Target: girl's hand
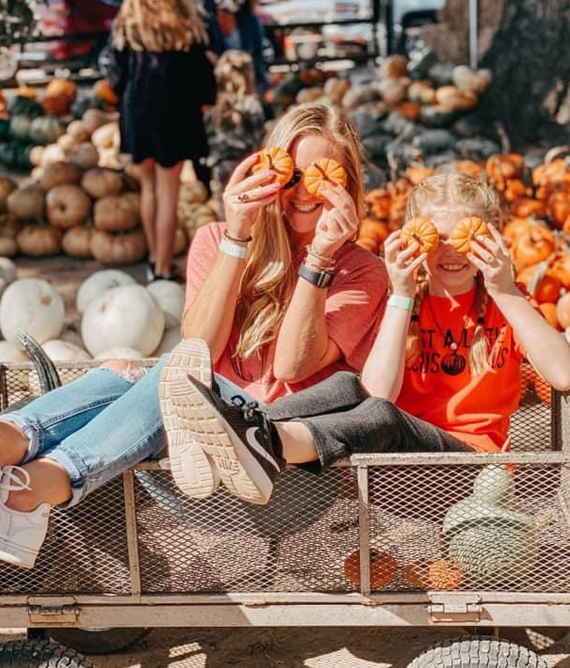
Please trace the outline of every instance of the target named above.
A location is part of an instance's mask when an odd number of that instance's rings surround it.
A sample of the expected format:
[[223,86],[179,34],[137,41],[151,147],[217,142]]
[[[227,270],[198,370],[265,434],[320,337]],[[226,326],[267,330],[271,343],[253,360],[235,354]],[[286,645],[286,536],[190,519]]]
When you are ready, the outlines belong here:
[[415,257],[420,245],[415,241],[410,242],[406,247],[402,249],[401,230],[396,230],[387,237],[384,243],[385,259],[386,267],[391,281],[393,293],[395,295],[406,297],[414,297],[416,293],[416,280],[414,274],[416,268],[420,266],[427,257],[427,253],[422,253]]
[[485,286],[490,295],[502,293],[511,293],[517,291],[514,281],[512,264],[509,252],[500,234],[492,224],[487,225],[494,239],[481,236],[471,242],[471,252],[467,254],[467,258],[481,271],[484,279]]
[[341,186],[335,183],[331,183],[321,187],[319,192],[326,198],[322,213],[318,221],[312,243],[312,247],[319,253],[331,258],[341,246],[348,240],[352,238],[358,229],[359,219],[354,201],[348,192]]
[[252,226],[260,208],[276,200],[281,187],[280,183],[274,181],[276,174],[270,170],[264,170],[246,178],[248,171],[258,162],[258,154],[256,153],[243,160],[236,168],[229,179],[223,195],[223,201],[229,235],[239,238],[246,238],[250,236]]

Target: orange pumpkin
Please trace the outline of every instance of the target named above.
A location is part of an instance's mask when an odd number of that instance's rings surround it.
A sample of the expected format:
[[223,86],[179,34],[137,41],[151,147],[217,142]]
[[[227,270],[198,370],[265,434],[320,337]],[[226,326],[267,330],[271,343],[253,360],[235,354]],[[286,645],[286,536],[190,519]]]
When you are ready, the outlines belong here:
[[435,172],[433,168],[421,166],[417,167],[409,166],[405,171],[405,175],[411,182],[414,186],[420,183],[424,179],[430,176]]
[[552,232],[544,226],[539,224],[533,224],[527,230],[518,236],[512,247],[512,254],[516,269],[520,270],[523,268],[537,263],[548,258],[555,248],[555,241]]
[[407,244],[413,241],[419,243],[418,255],[422,253],[431,253],[436,249],[439,242],[439,234],[436,227],[429,219],[420,217],[415,217],[406,222],[401,231],[401,237]]
[[524,232],[529,231],[531,224],[525,217],[521,218],[517,217],[510,220],[504,227],[502,231],[502,235],[507,244],[510,245]]
[[521,198],[532,196],[532,189],[527,187],[520,179],[509,179],[506,184],[503,196],[508,202],[512,203]]
[[570,254],[564,253],[556,257],[553,262],[549,272],[552,275],[557,277],[566,290],[570,290]]
[[364,239],[368,238],[374,240],[376,244],[381,244],[389,234],[389,229],[386,222],[369,218],[365,218],[362,222],[359,234],[359,239]]
[[558,329],[558,322],[556,310],[556,303],[546,301],[540,304],[539,304],[538,308],[544,317],[551,326]]
[[267,170],[271,170],[276,173],[276,181],[283,185],[289,182],[293,174],[294,166],[293,161],[288,152],[281,148],[277,147],[266,147],[259,152],[258,157],[258,162],[252,167],[252,172],[257,172]]
[[75,84],[68,79],[54,78],[50,82],[46,88],[43,103],[44,112],[61,115],[67,113],[71,104],[75,100],[77,92]]
[[471,242],[478,237],[487,237],[491,238],[486,222],[475,216],[470,216],[462,219],[453,227],[449,240],[452,246],[460,253],[466,254],[471,251]]
[[570,215],[570,192],[562,190],[552,194],[548,200],[547,209],[549,218],[556,227],[561,228]]
[[27,86],[23,85],[18,87],[14,92],[15,95],[19,97],[24,97],[29,99],[36,100],[37,98],[37,90],[31,86]]
[[441,559],[430,564],[428,571],[429,586],[431,589],[444,590],[451,590],[459,588],[463,584],[465,577],[463,570],[457,565],[446,559]]
[[343,166],[335,160],[327,158],[322,158],[313,162],[305,171],[303,177],[303,183],[308,192],[319,199],[325,199],[320,190],[321,186],[326,184],[335,183],[344,188],[346,185],[346,173]]
[[375,188],[367,193],[365,197],[365,202],[368,208],[370,214],[371,214],[377,218],[386,219],[389,217],[392,198],[391,196],[385,188]]
[[101,100],[110,106],[114,106],[118,104],[119,98],[111,87],[109,80],[105,78],[97,81],[94,85],[93,92],[96,98]]
[[355,243],[362,248],[374,254],[377,254],[379,250],[379,245],[377,241],[371,238],[359,238]]
[[535,186],[545,186],[551,184],[560,184],[570,182],[570,172],[566,160],[563,158],[559,158],[540,165],[533,169],[532,175],[532,179]]
[[461,160],[455,163],[455,168],[458,173],[463,174],[472,178],[480,179],[483,167],[479,163],[469,160]]
[[524,171],[524,157],[519,154],[495,154],[488,158],[485,166],[489,179],[498,191],[502,192],[506,189],[508,180],[513,179],[517,179],[521,177]]
[[429,577],[429,572],[430,562],[426,559],[420,559],[410,563],[405,566],[403,572],[404,579],[411,588],[416,589],[426,590],[430,588]]
[[516,217],[521,218],[525,218],[532,217],[541,219],[546,217],[546,206],[544,201],[527,197],[524,197],[513,202],[511,206],[511,214]]
[[[370,585],[373,590],[380,589],[392,582],[397,576],[398,565],[394,557],[386,552],[382,552],[372,549],[370,552]],[[360,551],[356,550],[344,561],[344,572],[347,579],[358,588],[360,588]]]

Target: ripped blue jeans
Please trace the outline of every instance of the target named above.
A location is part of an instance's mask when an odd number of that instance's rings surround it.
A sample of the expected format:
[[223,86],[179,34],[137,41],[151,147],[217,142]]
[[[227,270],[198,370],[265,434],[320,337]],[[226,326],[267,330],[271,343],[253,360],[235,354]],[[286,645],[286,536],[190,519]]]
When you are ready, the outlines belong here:
[[[138,382],[129,375],[106,368],[94,369],[75,381],[54,390],[34,400],[19,410],[2,414],[0,419],[18,426],[29,438],[28,452],[22,464],[41,457],[56,461],[65,469],[70,478],[73,496],[66,506],[74,505],[90,492],[135,464],[149,457],[158,456],[166,444],[159,403],[158,385],[166,354]],[[250,399],[238,386],[215,373],[221,397],[228,399],[238,394]]]

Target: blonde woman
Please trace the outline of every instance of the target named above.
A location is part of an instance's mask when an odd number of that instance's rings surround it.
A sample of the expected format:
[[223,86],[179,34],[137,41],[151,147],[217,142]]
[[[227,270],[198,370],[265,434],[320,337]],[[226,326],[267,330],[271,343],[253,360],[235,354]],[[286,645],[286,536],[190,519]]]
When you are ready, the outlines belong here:
[[[258,158],[257,153],[241,162],[231,176],[223,196],[227,221],[200,228],[188,256],[188,282],[182,328],[184,338],[200,338],[211,351],[217,391],[226,399],[239,394],[244,399],[267,404],[318,382],[339,370],[360,371],[373,340],[386,297],[387,278],[383,262],[353,243],[359,228],[363,196],[358,135],[343,113],[324,105],[314,104],[297,106],[278,121],[265,144],[287,150],[295,165],[292,180],[283,186],[274,180],[275,173],[266,170],[249,175]],[[210,384],[209,368],[199,366],[205,350],[183,341],[173,353],[161,385],[162,406],[174,479],[183,491],[195,496],[204,496],[214,491],[223,472],[194,442],[180,425],[175,397],[177,377],[171,380],[170,369],[176,366]],[[303,184],[303,171],[319,158],[331,158],[342,164],[347,174],[346,188],[337,185],[321,190],[324,201],[309,193]]]
[[112,28],[112,63],[110,76],[111,84],[120,98],[121,151],[132,154],[134,162],[140,166],[141,182],[141,213],[149,251],[149,280],[176,278],[171,265],[177,220],[177,206],[181,168],[184,160],[192,160],[197,177],[209,187],[210,171],[201,161],[209,153],[201,107],[215,101],[215,84],[212,66],[206,55],[208,37],[199,0],[124,0]]
[[[260,410],[257,406],[224,401],[197,377],[191,376],[175,385],[180,421],[215,464],[228,491],[248,502],[263,504],[270,499],[275,479],[286,463],[300,465],[317,472],[354,453],[396,451],[432,451],[497,452],[508,447],[509,417],[517,408],[520,397],[520,366],[525,355],[539,374],[557,390],[570,390],[570,347],[561,332],[555,331],[515,286],[509,252],[495,226],[500,211],[495,193],[488,187],[463,175],[436,175],[420,183],[409,196],[407,217],[428,217],[439,231],[440,243],[432,255],[420,254],[417,242],[404,246],[399,230],[386,238],[385,255],[392,291],[382,323],[359,382],[353,374],[339,373],[319,384]],[[489,222],[491,237],[478,236],[467,255],[459,254],[448,241],[455,225],[466,216],[477,216]],[[422,264],[427,272],[427,280],[417,284],[415,275]],[[208,350],[202,345],[201,369],[209,368]],[[219,354],[219,341],[209,338],[214,361]]]
[[[247,175],[256,158],[247,158],[234,173],[225,194],[228,222],[204,227],[195,238],[189,257],[187,306],[182,328],[185,336],[202,336],[214,351],[217,387],[228,398],[239,393],[266,403],[310,385],[340,369],[360,370],[374,339],[376,325],[385,302],[387,275],[382,261],[351,243],[359,223],[359,205],[362,198],[357,135],[344,117],[322,106],[312,106],[296,109],[278,123],[270,141],[289,150],[298,170],[290,188],[264,184],[271,174]],[[165,428],[168,433],[173,475],[183,490],[195,496],[208,496],[218,484],[218,473],[173,412],[172,384],[190,372],[209,385],[213,383],[209,364],[199,368],[207,348],[191,341],[182,343],[171,355],[162,357],[151,371],[143,375],[133,362],[110,361],[73,382],[36,399],[23,408],[0,417],[0,559],[29,569],[34,565],[45,536],[52,506],[68,507],[78,504],[88,494],[142,459],[159,455],[166,445]],[[328,192],[326,202],[315,201],[296,177],[317,157],[333,157],[345,166],[349,186]],[[311,268],[312,276],[322,274],[322,258],[328,268],[336,259],[331,284],[319,287],[298,274],[301,264]]]

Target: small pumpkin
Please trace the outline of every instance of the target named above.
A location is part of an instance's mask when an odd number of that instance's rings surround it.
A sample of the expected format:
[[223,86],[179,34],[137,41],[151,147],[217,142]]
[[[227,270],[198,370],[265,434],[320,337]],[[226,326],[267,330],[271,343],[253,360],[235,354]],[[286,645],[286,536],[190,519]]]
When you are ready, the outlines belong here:
[[430,588],[429,573],[430,562],[426,559],[420,559],[406,565],[403,570],[403,576],[406,583],[413,589],[427,590]]
[[53,187],[47,194],[46,199],[47,217],[50,223],[59,228],[68,229],[84,222],[89,214],[91,207],[91,201],[89,197],[79,186],[71,184],[64,184]]
[[539,304],[538,307],[539,310],[550,325],[555,328],[558,328],[557,308],[555,303],[547,301]]
[[91,141],[96,148],[100,150],[105,149],[118,148],[120,143],[120,134],[118,121],[112,121],[101,126],[92,132]]
[[88,141],[91,135],[91,133],[84,122],[80,120],[74,120],[67,126],[66,133],[73,138],[75,144],[77,144]]
[[555,257],[550,269],[550,273],[558,278],[565,289],[570,291],[570,254],[566,253]]
[[104,125],[110,121],[112,117],[108,114],[101,110],[96,108],[91,108],[86,110],[81,119],[83,123],[90,135],[98,128]]
[[17,189],[17,185],[13,180],[9,178],[4,176],[0,176],[0,213],[5,213],[7,210],[7,203],[8,197],[13,191]]
[[436,590],[451,590],[458,589],[463,583],[465,579],[465,574],[461,567],[446,559],[441,559],[430,564],[428,571],[429,588]]
[[516,217],[521,218],[527,218],[531,217],[541,219],[546,216],[546,207],[544,201],[527,197],[524,197],[513,202],[511,206],[511,214]]
[[518,236],[512,247],[512,254],[516,268],[519,270],[530,265],[537,264],[549,257],[555,248],[555,242],[553,234],[546,226],[538,224],[534,224]]
[[[396,559],[391,555],[385,552],[380,552],[374,549],[370,549],[370,585],[372,590],[382,589],[396,579],[398,567]],[[344,561],[344,570],[345,576],[355,587],[360,588],[360,550],[356,550]]]
[[72,147],[68,155],[68,160],[73,163],[86,170],[96,167],[98,164],[99,158],[99,154],[95,146],[89,142],[84,142]]
[[94,224],[97,229],[110,232],[128,231],[136,227],[140,221],[140,205],[136,194],[131,193],[117,196],[106,196],[100,199],[95,203],[94,210]]
[[81,179],[82,172],[77,165],[64,161],[57,161],[48,165],[44,168],[39,182],[44,191],[48,192],[54,187],[65,184],[77,184]]
[[307,191],[312,195],[318,199],[324,199],[324,195],[321,194],[320,190],[321,186],[335,183],[344,188],[347,180],[345,169],[341,164],[334,160],[329,158],[322,158],[310,164],[304,172],[303,177],[303,183]]
[[32,100],[37,100],[37,89],[30,86],[22,85],[14,90],[15,95],[21,97]]
[[259,152],[258,157],[258,161],[252,168],[253,173],[266,170],[271,170],[276,173],[276,181],[283,185],[289,182],[293,174],[294,164],[292,159],[288,152],[281,148],[277,147],[266,147]]
[[62,115],[68,112],[69,108],[75,99],[77,94],[77,89],[74,83],[67,79],[59,78],[55,78],[50,81],[45,90],[43,105],[44,111],[49,114],[55,114]]
[[553,224],[558,228],[562,228],[565,222],[570,215],[570,192],[562,190],[562,191],[555,192],[549,197],[547,205],[548,215]]
[[42,218],[44,211],[45,198],[43,189],[37,185],[30,185],[15,190],[7,197],[7,207],[19,220],[28,221]]
[[474,216],[470,216],[462,219],[454,226],[451,232],[449,240],[454,249],[460,253],[465,254],[471,252],[471,242],[481,236],[492,238],[488,228],[486,222],[479,218]]
[[133,264],[142,260],[147,255],[147,249],[146,238],[141,228],[121,234],[115,234],[101,230],[94,230],[91,240],[90,248],[94,258],[105,264]]
[[521,179],[511,179],[507,181],[503,196],[506,201],[512,203],[523,198],[530,197],[532,194],[532,189],[527,187]]
[[54,116],[45,116],[36,118],[31,122],[29,130],[29,136],[31,140],[38,144],[45,145],[51,144],[57,141],[61,136],[65,134],[65,130],[59,120]]
[[34,167],[38,167],[41,165],[44,151],[44,147],[39,145],[32,147],[29,154],[29,158],[31,163]]
[[490,156],[486,162],[485,167],[488,177],[498,191],[503,192],[506,187],[506,182],[510,179],[520,179],[524,171],[524,155],[510,153],[512,154],[495,154]]
[[93,87],[93,92],[96,98],[101,100],[110,106],[114,106],[118,104],[119,99],[117,95],[111,87],[109,80],[105,78],[96,82]]
[[62,234],[61,230],[51,225],[39,224],[30,224],[23,227],[17,236],[16,240],[21,253],[33,257],[45,257],[59,254],[61,250]]
[[405,241],[406,245],[414,241],[419,244],[418,255],[422,253],[431,253],[437,248],[439,241],[439,234],[436,227],[429,219],[421,217],[415,217],[406,222],[401,231],[401,238]]
[[90,246],[93,233],[93,228],[81,225],[68,229],[65,233],[62,240],[62,248],[65,253],[72,257],[88,259],[93,257]]
[[67,156],[63,149],[57,144],[50,144],[44,148],[41,157],[40,166],[44,167],[49,164],[53,162],[60,161],[65,161]]
[[103,168],[94,168],[85,172],[81,181],[82,188],[91,196],[97,199],[109,196],[120,194],[123,188],[123,176],[118,172]]

